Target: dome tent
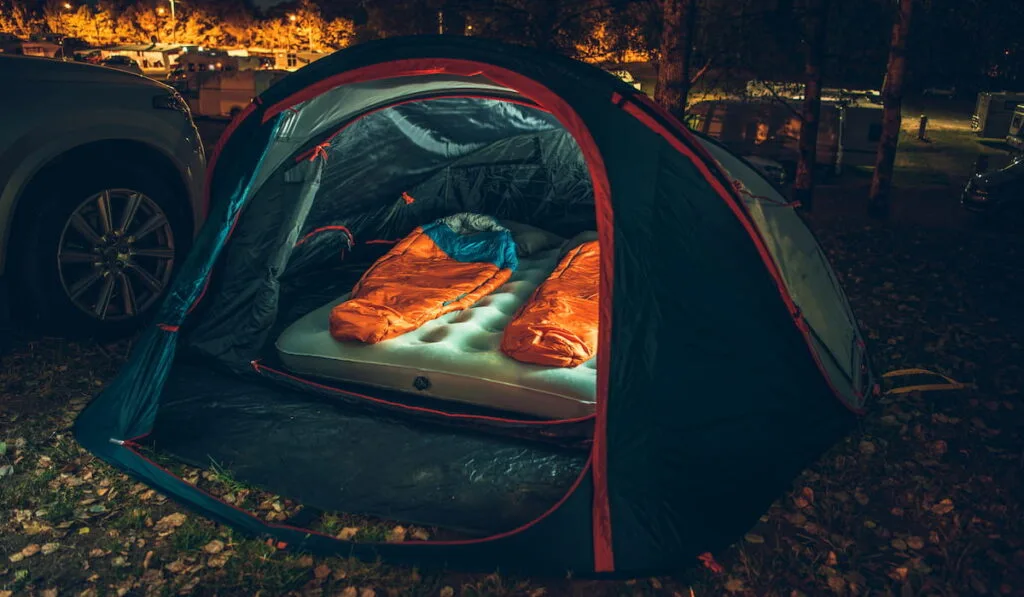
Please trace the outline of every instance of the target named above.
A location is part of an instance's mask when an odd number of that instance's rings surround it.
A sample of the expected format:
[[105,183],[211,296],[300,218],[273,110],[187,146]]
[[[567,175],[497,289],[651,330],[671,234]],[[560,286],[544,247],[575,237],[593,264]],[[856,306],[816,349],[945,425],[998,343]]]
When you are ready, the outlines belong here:
[[[355,45],[305,67],[268,89],[234,120],[211,156],[208,178],[209,218],[154,324],[140,339],[122,373],[79,415],[75,436],[91,452],[206,516],[294,548],[427,566],[630,575],[677,568],[740,537],[801,470],[844,434],[874,383],[857,324],[823,253],[792,207],[752,168],[714,143],[696,137],[631,87],[601,70],[572,60],[478,39],[416,36]],[[592,413],[583,416],[544,418],[481,410],[358,385],[334,383],[288,371],[273,356],[281,332],[326,300],[342,295],[394,241],[436,218],[464,212],[489,214],[566,236],[596,229],[601,248],[599,338]],[[182,481],[145,456],[154,446],[193,464],[225,463],[236,477],[312,506],[465,530],[466,540],[355,544],[310,529],[307,520],[268,523]]]

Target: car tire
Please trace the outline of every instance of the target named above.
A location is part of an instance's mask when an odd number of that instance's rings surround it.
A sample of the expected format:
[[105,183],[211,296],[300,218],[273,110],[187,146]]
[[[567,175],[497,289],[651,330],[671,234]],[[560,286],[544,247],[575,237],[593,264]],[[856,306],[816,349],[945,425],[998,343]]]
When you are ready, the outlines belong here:
[[[32,208],[18,223],[16,261],[21,298],[41,331],[71,338],[114,339],[130,335],[151,318],[168,290],[173,277],[190,248],[192,228],[187,199],[173,185],[143,166],[125,163],[115,171],[98,169],[94,163],[51,172],[23,198]],[[129,219],[124,235],[113,232]],[[109,217],[104,219],[102,208],[105,203]]]

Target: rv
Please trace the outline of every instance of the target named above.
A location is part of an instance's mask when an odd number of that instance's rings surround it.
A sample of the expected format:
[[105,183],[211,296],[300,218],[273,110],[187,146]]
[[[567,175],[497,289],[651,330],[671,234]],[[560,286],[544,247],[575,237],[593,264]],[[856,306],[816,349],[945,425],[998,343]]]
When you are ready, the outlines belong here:
[[976,108],[972,118],[972,128],[981,138],[1002,138],[1006,134],[1018,104],[1024,103],[1024,93],[1006,92],[983,92],[978,94]]
[[1012,118],[1007,138],[1007,144],[1014,149],[1018,151],[1024,151],[1024,103],[1017,105]]
[[[740,155],[753,155],[777,161],[794,174],[799,154],[799,142],[801,126],[800,104],[794,101],[725,99],[698,102],[687,111],[687,123],[692,129],[716,139]],[[844,165],[861,166],[873,166],[882,130],[882,108],[876,104],[868,102],[822,102],[820,118],[816,160],[818,165],[840,173]]]
[[284,71],[258,70],[230,71],[204,71],[193,77],[172,83],[187,101],[194,116],[209,118],[231,118],[251,103],[252,99],[260,94],[288,73]]

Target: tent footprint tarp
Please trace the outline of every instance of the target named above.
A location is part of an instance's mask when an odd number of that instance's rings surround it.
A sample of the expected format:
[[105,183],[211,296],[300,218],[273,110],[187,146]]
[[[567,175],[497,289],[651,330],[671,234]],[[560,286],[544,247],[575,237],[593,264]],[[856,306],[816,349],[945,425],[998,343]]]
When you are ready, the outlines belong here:
[[[207,516],[300,549],[409,563],[469,568],[632,575],[690,566],[697,554],[722,548],[742,535],[802,469],[843,435],[874,386],[863,341],[843,293],[817,243],[786,201],[748,165],[706,140],[696,138],[634,89],[601,70],[567,59],[478,39],[431,37],[388,40],[355,46],[302,68],[262,94],[231,126],[210,159],[208,220],[153,327],[144,333],[123,371],[79,416],[75,435],[87,449]],[[309,379],[280,370],[273,344],[283,329],[316,307],[344,294],[391,242],[438,218],[467,211],[534,226],[566,238],[597,229],[601,249],[596,413],[577,420],[540,420],[512,413],[480,412]],[[336,509],[473,528],[488,535],[470,540],[364,545],[257,519],[177,479],[141,454],[145,443],[202,465],[212,456],[246,480]],[[386,456],[387,465],[364,466]]]

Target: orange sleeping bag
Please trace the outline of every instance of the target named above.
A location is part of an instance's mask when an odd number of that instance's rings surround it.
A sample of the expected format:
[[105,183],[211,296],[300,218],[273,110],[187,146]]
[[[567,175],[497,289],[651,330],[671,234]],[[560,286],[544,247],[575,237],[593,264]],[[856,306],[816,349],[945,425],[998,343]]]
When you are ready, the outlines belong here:
[[417,228],[373,264],[354,287],[350,299],[334,307],[329,316],[330,332],[336,340],[375,343],[399,336],[447,313],[467,308],[505,283],[518,266],[515,243],[511,232],[489,217],[472,214],[457,214]]
[[600,253],[598,240],[592,240],[575,246],[564,255],[555,269],[520,309],[505,329],[501,346],[504,353],[521,362],[554,367],[575,367],[593,358],[597,353],[598,334]]

